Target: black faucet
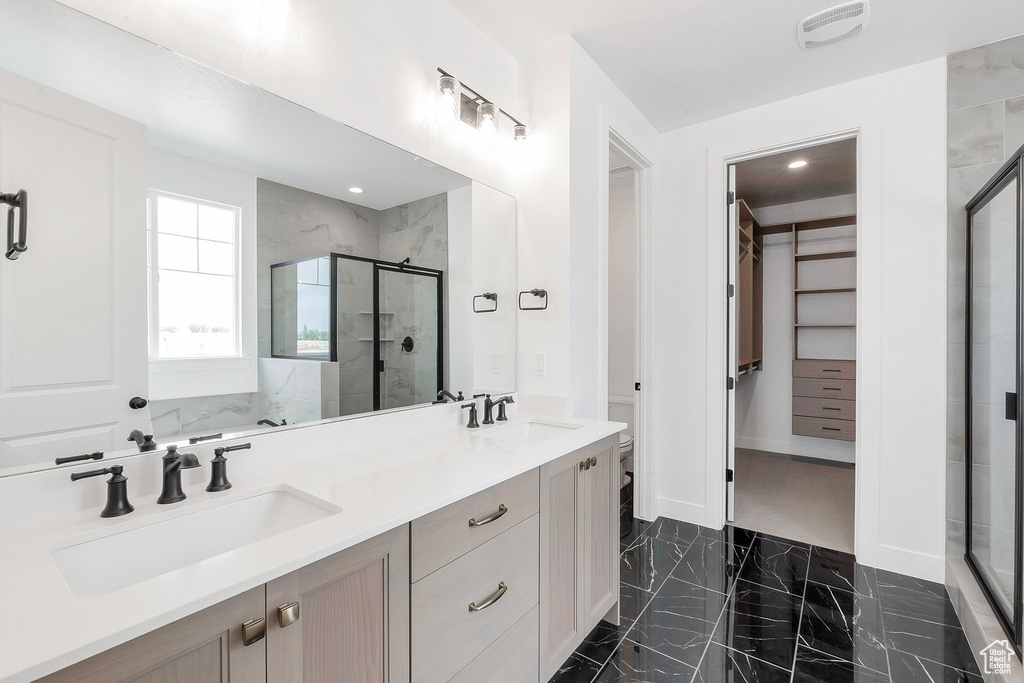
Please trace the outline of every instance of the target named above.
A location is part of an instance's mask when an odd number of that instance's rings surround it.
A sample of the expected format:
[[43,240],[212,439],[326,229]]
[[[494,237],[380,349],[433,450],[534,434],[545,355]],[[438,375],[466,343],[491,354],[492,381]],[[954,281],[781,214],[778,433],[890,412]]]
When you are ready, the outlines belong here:
[[491,401],[489,397],[485,400],[485,422],[490,413],[490,409],[497,405],[498,409],[498,413],[494,420],[499,421],[507,421],[506,409],[505,408],[506,404],[516,403],[511,395]]
[[73,473],[69,476],[73,482],[80,479],[109,474],[113,476],[107,481],[107,503],[99,515],[104,518],[116,517],[128,514],[134,510],[128,499],[127,492],[127,479],[123,474],[123,465],[113,465],[107,468],[82,472]]
[[459,402],[465,400],[462,391],[459,391],[457,397],[450,392],[444,389],[437,391],[436,400],[431,403],[436,404],[441,404],[446,403],[449,398],[454,402]]
[[157,444],[153,439],[153,435],[145,435],[140,429],[133,429],[129,435],[127,441],[131,442],[135,442],[138,446],[140,452],[149,452],[157,449]]
[[226,447],[219,447],[214,450],[215,457],[211,460],[212,468],[210,483],[205,490],[209,492],[217,492],[230,489],[233,486],[227,477],[227,460],[224,456],[224,453],[251,448],[251,443],[247,443]]
[[212,440],[219,439],[223,438],[223,433],[217,433],[206,435],[193,437],[189,438],[189,444],[194,445],[202,442],[208,440]]
[[473,429],[480,426],[477,419],[477,407],[475,401],[461,405],[462,409],[469,409],[469,416],[467,424],[467,428]]
[[157,500],[157,504],[168,504],[184,500],[186,496],[182,489],[181,478],[181,470],[200,467],[200,463],[197,457],[191,453],[177,453],[177,445],[168,445],[166,454],[162,458],[163,484],[161,493]]

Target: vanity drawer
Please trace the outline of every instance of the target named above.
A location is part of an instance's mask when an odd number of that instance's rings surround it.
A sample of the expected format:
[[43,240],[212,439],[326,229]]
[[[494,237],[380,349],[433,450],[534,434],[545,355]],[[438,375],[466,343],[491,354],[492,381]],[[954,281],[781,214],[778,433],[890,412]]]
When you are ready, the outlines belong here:
[[843,400],[823,398],[793,397],[793,415],[798,416],[845,420],[855,420],[856,414],[856,402],[851,400]]
[[855,441],[855,422],[853,421],[794,416],[792,434],[849,441]]
[[854,380],[840,380],[801,378],[793,378],[793,397],[827,398],[846,400],[854,400],[856,395]]
[[831,360],[819,359],[801,359],[793,361],[793,376],[797,377],[852,380],[856,378],[856,361]]
[[[433,572],[516,525],[539,511],[539,470],[534,469],[413,521],[411,528],[412,582],[416,582]],[[498,517],[489,522],[484,521],[500,513]]]
[[537,683],[539,676],[539,606],[535,606],[527,615],[522,618],[452,679],[450,683]]
[[[539,603],[539,516],[535,515],[430,575],[412,586],[412,680],[418,682],[448,681],[482,653],[503,634]],[[504,593],[489,605],[477,611],[469,610],[469,604],[480,605],[497,594],[500,583],[505,585]]]

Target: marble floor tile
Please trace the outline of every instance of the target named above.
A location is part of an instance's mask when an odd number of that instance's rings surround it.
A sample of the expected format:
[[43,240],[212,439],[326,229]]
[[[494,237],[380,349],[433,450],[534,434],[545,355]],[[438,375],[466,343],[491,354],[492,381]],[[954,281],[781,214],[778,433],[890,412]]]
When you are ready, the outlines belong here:
[[853,555],[838,551],[814,546],[811,551],[808,569],[808,580],[814,582],[847,590],[871,597],[877,597],[877,585],[874,569],[856,563]]
[[680,546],[645,534],[641,536],[622,553],[620,559],[620,581],[647,591],[655,591],[668,576],[682,558],[686,546]]
[[655,521],[646,533],[656,539],[673,543],[680,545],[688,546],[699,534],[701,528],[695,525],[662,517]]
[[554,676],[550,679],[549,683],[591,683],[600,670],[601,665],[586,658],[574,653],[559,669]]
[[577,648],[576,653],[586,658],[602,664],[620,647],[634,621],[623,620],[619,627],[607,621],[602,621],[588,635],[581,646]]
[[723,541],[717,541],[701,536],[692,543],[683,555],[682,559],[672,572],[671,576],[682,581],[722,593],[727,593],[739,572],[743,557],[737,552],[725,553],[726,548],[734,549],[734,546],[729,546]]
[[872,670],[857,666],[849,661],[809,649],[802,645],[798,647],[793,674],[793,683],[890,683],[888,675]]
[[694,673],[694,668],[665,655],[645,647],[627,639],[611,657],[593,683],[610,683],[614,682],[627,683],[659,683],[690,682]]
[[740,572],[740,578],[748,581],[779,590],[783,590],[796,595],[802,594],[806,578],[810,553],[808,548],[765,538],[759,535],[753,542],[749,555]]
[[725,601],[724,595],[670,578],[640,616],[627,636],[631,640],[688,664],[692,667],[696,667],[715,628]]
[[713,637],[714,641],[740,652],[787,669],[791,667],[797,643],[802,600],[800,596],[746,581],[740,579],[735,587]]
[[930,622],[937,622],[957,627],[961,624],[943,585],[893,574],[879,569],[879,592],[883,612],[890,613]]
[[786,668],[782,668],[727,648],[717,643],[712,642],[694,677],[694,683],[723,683],[732,681],[738,683],[790,683],[790,671]]
[[643,590],[624,582],[620,582],[620,620],[631,625],[654,598],[654,593]]
[[883,613],[883,621],[886,639],[886,644],[890,651],[898,650],[907,654],[971,673],[977,673],[977,667],[973,652],[961,626],[925,621],[891,613]]
[[882,614],[877,600],[857,595],[840,589],[809,582],[806,589],[799,638],[800,645],[808,647],[843,661],[884,674],[887,670],[887,661],[882,624]]
[[641,535],[651,526],[651,523],[632,516],[632,528],[620,538],[620,551],[625,551]]
[[891,679],[891,683],[982,683],[983,679],[975,666],[968,670],[963,668],[946,666],[942,664],[894,649],[890,649],[889,656]]

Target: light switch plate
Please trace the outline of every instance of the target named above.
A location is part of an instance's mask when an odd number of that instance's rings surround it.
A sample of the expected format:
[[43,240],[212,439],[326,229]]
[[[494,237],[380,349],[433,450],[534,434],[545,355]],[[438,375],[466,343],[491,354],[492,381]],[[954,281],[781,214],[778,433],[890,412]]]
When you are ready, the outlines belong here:
[[539,376],[546,376],[546,354],[538,353],[534,355],[534,375]]
[[491,372],[495,374],[502,374],[502,354],[499,352],[492,352],[491,355]]

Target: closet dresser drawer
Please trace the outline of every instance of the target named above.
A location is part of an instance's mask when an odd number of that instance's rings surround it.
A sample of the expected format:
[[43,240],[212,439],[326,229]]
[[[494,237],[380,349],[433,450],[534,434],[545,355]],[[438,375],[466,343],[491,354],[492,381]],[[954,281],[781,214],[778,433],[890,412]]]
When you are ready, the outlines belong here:
[[539,470],[532,470],[413,521],[411,527],[411,581],[415,582],[518,524],[539,511]]
[[416,682],[448,681],[489,648],[494,642],[539,604],[539,515],[535,515],[412,585],[412,680]]
[[539,606],[536,606],[454,677],[451,683],[536,683],[538,678],[539,664]]
[[807,378],[854,380],[856,376],[856,361],[842,360],[810,359],[799,359],[793,361],[793,376]]
[[851,441],[855,441],[855,422],[851,420],[826,419],[798,416],[794,415],[792,433],[798,435]]
[[805,378],[793,377],[793,397],[826,398],[848,400],[855,400],[855,380],[838,380]]
[[793,397],[793,415],[798,416],[845,420],[854,420],[856,416],[856,401],[824,398]]

